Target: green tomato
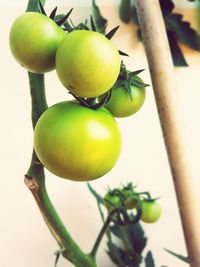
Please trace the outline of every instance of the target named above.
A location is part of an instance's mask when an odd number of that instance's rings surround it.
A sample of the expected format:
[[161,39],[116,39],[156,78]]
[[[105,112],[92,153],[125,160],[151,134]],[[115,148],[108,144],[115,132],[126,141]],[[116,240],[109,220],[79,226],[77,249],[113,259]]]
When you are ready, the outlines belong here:
[[68,34],[61,43],[56,54],[56,70],[59,78],[63,85],[72,93],[78,96],[89,98],[98,96],[108,91],[114,84],[118,77],[120,69],[120,56],[118,51],[112,43],[103,35],[97,32],[85,30],[77,30]]
[[123,188],[121,191],[125,198],[124,205],[125,203],[126,208],[130,210],[135,208],[137,203],[137,197],[133,194],[133,190],[132,190],[128,188]]
[[34,12],[26,12],[16,18],[16,19],[12,25],[9,38],[11,52],[18,63],[28,70],[34,73],[44,73],[55,69],[55,56],[57,48],[60,43],[66,35],[65,31],[61,28],[52,20],[46,16],[42,14]]
[[104,198],[104,204],[108,210],[109,211],[113,209],[114,208],[118,208],[122,206],[124,203],[125,208],[128,209],[132,209],[136,207],[136,205],[137,201],[136,196],[134,196],[132,191],[130,189],[124,188],[123,189],[119,189],[119,194],[115,194],[111,192],[106,193],[105,197]]
[[142,200],[141,205],[142,214],[141,215],[141,220],[144,222],[149,223],[153,223],[157,221],[160,217],[162,212],[161,207],[158,202],[154,201]]
[[34,140],[34,146],[37,156],[46,168],[53,173],[58,176],[72,180],[79,181],[86,181],[95,179],[104,175],[112,169],[116,162],[120,154],[121,146],[121,135],[118,126],[111,113],[104,108],[99,108],[98,110],[94,110],[81,105],[79,103],[71,101],[67,101],[56,104],[48,109],[42,114],[35,127]]
[[[145,100],[146,92],[146,91],[145,87],[140,87],[133,85],[129,86],[131,87],[131,95],[128,93],[124,85],[122,86],[113,88],[111,98],[109,102],[106,106],[107,109],[116,117],[126,117],[131,115],[137,112],[142,106]],[[142,82],[142,81],[138,76],[137,78],[138,80]]]
[[104,204],[108,211],[110,211],[115,208],[118,208],[122,206],[122,203],[120,197],[109,192],[104,196]]

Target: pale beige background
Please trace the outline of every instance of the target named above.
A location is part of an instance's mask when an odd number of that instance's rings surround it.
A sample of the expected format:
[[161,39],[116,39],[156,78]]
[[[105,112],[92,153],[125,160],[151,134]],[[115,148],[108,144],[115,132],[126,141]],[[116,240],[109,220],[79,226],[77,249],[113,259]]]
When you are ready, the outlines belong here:
[[[48,267],[53,266],[54,262],[53,252],[58,248],[56,243],[50,234],[31,195],[23,183],[23,176],[29,164],[32,148],[32,130],[30,118],[31,111],[27,72],[18,65],[12,57],[9,50],[8,39],[9,30],[12,22],[17,15],[24,11],[26,1],[4,1],[0,1],[1,14],[0,19],[0,59],[1,81],[0,90],[1,96],[0,113],[1,131],[0,146],[1,150],[0,157],[1,174],[0,185],[0,209],[1,213],[0,222],[0,267]],[[137,184],[141,190],[150,190],[154,196],[162,196],[160,201],[163,208],[163,215],[158,223],[151,225],[143,225],[146,232],[149,237],[148,247],[152,249],[156,262],[156,266],[165,265],[171,267],[182,267],[187,266],[163,251],[163,247],[168,248],[182,254],[186,254],[174,190],[162,137],[153,94],[151,86],[147,91],[147,98],[143,109],[133,117],[118,120],[123,136],[123,150],[118,163],[110,173],[98,180],[91,182],[92,186],[100,193],[104,193],[107,186],[116,186],[131,181]],[[90,249],[101,226],[101,222],[95,202],[84,183],[76,183],[58,178],[47,172],[47,184],[50,195],[70,232],[85,251]],[[178,86],[174,96],[180,104],[182,118],[185,124],[185,142],[187,146],[191,167],[197,187],[200,186],[199,178],[200,124],[199,118],[200,108],[200,53],[184,48],[186,57],[191,67],[185,68],[176,68],[175,73]],[[124,25],[118,18],[116,5],[104,7],[105,1],[98,1],[104,15],[109,19],[109,29],[120,24],[120,29],[113,40],[119,49],[127,51],[131,57],[124,59],[128,67],[133,70],[144,68],[147,70],[140,75],[147,83],[151,83],[143,47],[135,37],[135,25]],[[46,75],[46,85],[47,97],[49,105],[67,98],[68,94],[57,79],[55,71]],[[84,7],[75,7],[73,17],[75,21],[87,18],[91,11],[90,6]],[[98,257],[99,267],[113,267],[105,252],[106,245],[102,244]],[[83,1],[56,1],[62,4],[66,2],[65,6],[60,11],[67,10],[71,7]],[[64,260],[60,260],[58,267],[67,267],[73,266]],[[184,16],[190,19],[191,13],[188,9]],[[115,4],[118,1],[110,1]]]

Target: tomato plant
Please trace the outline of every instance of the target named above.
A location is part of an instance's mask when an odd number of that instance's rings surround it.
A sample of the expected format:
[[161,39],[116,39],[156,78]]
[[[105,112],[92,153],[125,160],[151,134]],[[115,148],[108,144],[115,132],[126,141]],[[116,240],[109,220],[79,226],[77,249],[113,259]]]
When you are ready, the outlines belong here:
[[94,110],[81,105],[79,103],[71,101],[67,101],[56,104],[43,113],[38,122],[35,129],[34,142],[35,150],[39,158],[46,168],[56,175],[61,177],[79,181],[91,180],[102,176],[112,169],[119,156],[121,148],[121,136],[118,126],[111,113],[104,108],[99,108],[98,110]]
[[108,91],[114,84],[118,77],[120,69],[120,56],[118,51],[112,43],[103,35],[97,32],[85,30],[77,30],[68,34],[64,39],[58,48],[56,55],[56,70],[59,78],[63,85],[72,93],[78,96],[90,98],[98,96]]
[[42,14],[35,12],[26,12],[16,18],[12,25],[9,38],[10,46],[11,51],[16,60],[24,67],[28,70],[35,73],[44,73],[53,70],[55,67],[55,56],[57,48],[60,43],[66,34],[64,30],[56,24],[53,20]]
[[141,203],[141,212],[142,210],[141,219],[142,221],[148,223],[153,223],[157,221],[160,217],[162,212],[160,204],[154,200],[142,200]]
[[[116,86],[113,87],[112,92],[111,98],[109,102],[106,106],[107,109],[116,117],[126,117],[131,115],[135,113],[142,107],[145,100],[146,92],[146,91],[145,87],[140,87],[134,84],[130,84],[130,90],[127,90],[125,82],[120,85]],[[138,76],[134,76],[134,79],[142,83],[143,83],[142,78],[141,80]]]

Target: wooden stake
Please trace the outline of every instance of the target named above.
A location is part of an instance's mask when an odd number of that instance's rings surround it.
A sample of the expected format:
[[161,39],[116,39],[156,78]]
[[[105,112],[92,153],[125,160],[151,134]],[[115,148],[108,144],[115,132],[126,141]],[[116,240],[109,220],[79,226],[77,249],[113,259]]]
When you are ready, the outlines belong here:
[[166,146],[178,202],[188,254],[191,267],[200,267],[200,203],[195,199],[198,199],[195,188],[194,180],[192,177],[184,142],[183,133],[184,131],[179,114],[176,95],[175,75],[172,61],[167,38],[164,24],[158,0],[136,0],[136,6],[148,61],[156,101],[164,138]]

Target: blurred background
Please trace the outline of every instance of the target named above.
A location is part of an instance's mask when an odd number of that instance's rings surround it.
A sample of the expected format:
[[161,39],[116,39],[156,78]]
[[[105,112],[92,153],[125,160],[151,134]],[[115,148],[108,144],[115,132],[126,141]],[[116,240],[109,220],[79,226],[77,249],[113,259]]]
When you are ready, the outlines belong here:
[[[31,158],[33,138],[31,119],[30,120],[31,108],[27,71],[17,64],[10,53],[8,37],[10,28],[14,19],[26,9],[27,1],[0,0],[1,47],[0,52],[1,75],[0,96],[0,115],[1,131],[0,146],[1,150],[0,157],[1,174],[0,185],[0,208],[1,212],[0,227],[1,245],[0,266],[5,267],[35,267],[54,266],[55,257],[53,253],[58,249],[57,245],[46,226],[31,194],[24,184],[23,180]],[[164,247],[186,256],[186,252],[173,184],[161,131],[152,88],[150,85],[147,89],[146,102],[141,110],[131,117],[117,120],[122,133],[123,147],[119,161],[110,173],[99,179],[91,182],[92,187],[101,194],[105,194],[107,187],[116,187],[131,181],[142,191],[150,191],[154,197],[161,196],[160,201],[163,210],[163,214],[160,220],[152,225],[142,224],[148,238],[148,248],[152,250],[155,260],[156,266],[181,267],[187,265],[165,252]],[[101,226],[101,221],[95,200],[88,190],[86,184],[69,181],[56,177],[46,170],[46,178],[47,186],[50,196],[68,229],[76,240],[85,251],[89,251]],[[184,125],[185,143],[188,150],[189,162],[196,185],[200,188],[199,176],[200,126],[199,116],[200,112],[200,53],[180,43],[181,49],[189,66],[175,68],[175,73],[177,84],[174,95],[181,110],[181,114]],[[108,19],[108,31],[119,24],[121,26],[113,38],[113,41],[119,49],[128,53],[130,57],[123,60],[130,70],[146,69],[140,76],[146,83],[151,84],[146,58],[143,46],[137,37],[137,26],[132,22],[125,24],[119,18],[119,1],[108,1],[98,0],[97,3],[104,17]],[[46,7],[48,12],[57,4],[61,13],[75,7],[71,17],[74,22],[82,22],[91,15],[91,1],[65,0],[50,1],[46,0]],[[49,106],[70,97],[57,78],[55,71],[45,74],[47,99]],[[176,10],[184,15],[184,19],[190,22],[193,28],[197,29],[196,5],[198,1],[175,0]],[[104,241],[101,246],[98,255],[99,266],[108,267],[116,266],[109,259],[106,253],[106,245]],[[57,267],[69,267],[73,265],[61,258]]]

